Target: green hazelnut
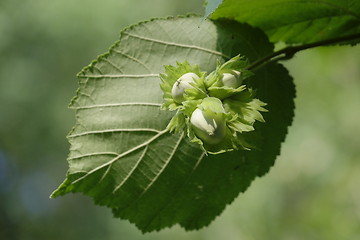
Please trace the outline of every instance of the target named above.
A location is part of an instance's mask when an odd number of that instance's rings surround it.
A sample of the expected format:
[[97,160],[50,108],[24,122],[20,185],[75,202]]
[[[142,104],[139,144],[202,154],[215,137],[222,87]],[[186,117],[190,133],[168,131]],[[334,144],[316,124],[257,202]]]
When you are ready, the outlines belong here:
[[241,72],[234,70],[232,70],[231,73],[223,73],[222,80],[222,84],[223,82],[224,86],[233,88],[237,88],[242,84],[241,73]]
[[216,113],[209,110],[203,111],[198,108],[192,113],[190,120],[192,128],[196,136],[208,144],[217,144],[223,140],[225,136],[226,130],[226,122],[223,113]]
[[186,89],[192,88],[194,87],[190,84],[195,82],[194,79],[199,79],[199,76],[194,73],[190,72],[181,76],[174,84],[172,88],[172,96],[175,102],[180,103],[181,103],[185,100],[184,95]]

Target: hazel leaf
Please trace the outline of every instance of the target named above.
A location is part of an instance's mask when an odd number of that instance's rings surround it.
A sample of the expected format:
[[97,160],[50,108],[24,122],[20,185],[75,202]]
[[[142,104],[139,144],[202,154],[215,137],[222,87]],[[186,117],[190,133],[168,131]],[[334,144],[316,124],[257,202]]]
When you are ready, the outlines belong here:
[[[291,78],[281,65],[271,64],[262,68],[248,83],[249,87],[257,90],[257,97],[267,103],[265,117],[266,123],[255,123],[257,128],[246,137],[258,147],[251,151],[234,151],[216,155],[205,155],[199,144],[191,142],[186,136],[188,132],[172,134],[167,127],[171,119],[178,111],[176,103],[170,103],[167,107],[176,111],[162,110],[163,90],[171,86],[161,85],[159,72],[164,74],[164,65],[176,65],[177,61],[183,63],[187,60],[191,66],[197,64],[202,71],[210,72],[217,68],[217,62],[223,63],[240,53],[245,56],[252,62],[272,52],[274,48],[268,41],[264,33],[246,25],[229,21],[202,21],[201,17],[189,16],[162,19],[155,19],[130,26],[121,32],[119,41],[114,44],[107,53],[99,57],[78,74],[79,88],[70,106],[75,111],[76,119],[75,126],[69,134],[70,152],[68,158],[69,169],[65,180],[51,196],[56,197],[70,193],[81,193],[92,198],[97,205],[105,206],[111,209],[115,217],[128,220],[144,232],[159,230],[177,224],[188,230],[198,229],[208,225],[212,221],[238,196],[240,192],[244,192],[253,180],[269,171],[280,151],[281,143],[284,139],[293,116],[294,87]],[[185,101],[184,105],[198,105]]]
[[[310,43],[343,36],[355,35],[360,33],[360,0],[349,0],[345,1],[335,0],[308,0],[304,1],[294,0],[258,0],[254,1],[244,0],[228,0],[222,2],[216,9],[211,16],[214,19],[222,19],[226,18],[236,20],[242,23],[247,23],[255,27],[258,27],[267,33],[271,41],[276,42],[285,42],[290,44],[297,43]],[[355,44],[360,42],[359,37],[358,39],[345,42],[347,44]]]

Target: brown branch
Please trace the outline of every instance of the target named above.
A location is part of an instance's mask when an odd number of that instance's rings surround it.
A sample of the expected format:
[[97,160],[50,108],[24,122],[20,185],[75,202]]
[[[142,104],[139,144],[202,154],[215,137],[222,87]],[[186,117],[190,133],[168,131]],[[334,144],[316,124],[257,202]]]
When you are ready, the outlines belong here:
[[325,46],[344,42],[353,40],[360,39],[360,34],[356,34],[352,35],[329,39],[312,43],[302,45],[286,47],[262,58],[256,61],[249,65],[246,69],[248,70],[252,70],[268,62],[291,59],[297,52],[308,49],[321,46]]

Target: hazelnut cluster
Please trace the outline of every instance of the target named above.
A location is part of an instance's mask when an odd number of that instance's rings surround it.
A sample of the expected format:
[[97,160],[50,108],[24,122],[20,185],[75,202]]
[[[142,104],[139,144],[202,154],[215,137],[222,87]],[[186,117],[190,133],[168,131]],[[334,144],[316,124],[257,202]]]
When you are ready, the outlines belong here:
[[243,57],[237,56],[222,64],[218,63],[218,67],[212,73],[201,72],[197,65],[192,66],[186,61],[182,63],[177,62],[177,66],[165,65],[165,74],[160,74],[161,82],[160,86],[163,92],[164,102],[161,109],[167,109],[171,111],[177,111],[167,127],[170,132],[176,132],[185,131],[190,140],[199,144],[203,150],[207,153],[215,154],[238,149],[249,150],[253,147],[246,141],[244,133],[254,131],[254,124],[256,121],[265,122],[261,112],[267,111],[263,106],[267,105],[255,97],[255,91],[247,86],[245,83],[252,73],[246,70],[248,63]]

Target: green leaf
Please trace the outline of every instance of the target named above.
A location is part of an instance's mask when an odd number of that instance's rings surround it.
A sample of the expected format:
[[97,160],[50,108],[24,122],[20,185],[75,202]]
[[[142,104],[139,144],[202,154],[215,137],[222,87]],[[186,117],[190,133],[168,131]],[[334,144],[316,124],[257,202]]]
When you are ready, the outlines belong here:
[[[243,23],[247,23],[260,28],[265,31],[273,42],[282,41],[289,43],[308,43],[342,36],[346,36],[360,33],[360,0],[354,0],[343,1],[337,0],[308,0],[304,1],[294,0],[259,0],[255,1],[249,0],[225,0],[216,10],[212,15],[213,19],[227,18],[236,20]],[[359,42],[359,38],[357,41],[351,43]]]
[[131,26],[121,32],[120,39],[109,51],[79,73],[79,89],[70,106],[76,111],[76,123],[68,138],[71,145],[68,161],[69,167],[66,180],[51,196],[56,197],[72,192],[80,192],[93,198],[96,204],[107,206],[113,210],[114,216],[129,220],[144,232],[157,230],[179,224],[186,229],[197,229],[207,225],[230,203],[247,188],[253,179],[266,173],[273,164],[292,119],[293,111],[294,86],[286,71],[279,65],[270,65],[259,70],[249,84],[258,91],[258,98],[268,103],[267,107],[269,111],[263,115],[267,123],[258,123],[256,134],[249,135],[259,148],[252,151],[235,151],[215,156],[205,156],[197,143],[192,143],[181,135],[168,133],[166,127],[175,112],[161,110],[162,98],[159,74],[164,72],[163,65],[175,65],[176,61],[198,64],[202,71],[212,72],[216,67],[218,61],[223,62],[240,53],[252,61],[272,52],[273,47],[261,31],[239,23],[227,21],[222,22],[202,21],[201,17],[188,16],[164,19],[156,19]]

